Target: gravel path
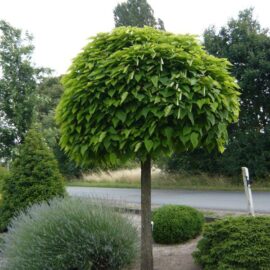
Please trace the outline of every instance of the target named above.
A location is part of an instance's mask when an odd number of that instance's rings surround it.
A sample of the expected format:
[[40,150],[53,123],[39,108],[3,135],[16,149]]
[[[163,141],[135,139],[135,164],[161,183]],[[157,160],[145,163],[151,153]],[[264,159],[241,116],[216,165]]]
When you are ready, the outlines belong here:
[[[165,245],[153,244],[154,269],[155,270],[165,270],[163,269],[170,270],[200,270],[201,268],[194,263],[191,253],[196,249],[197,243],[200,237],[192,240],[188,242],[183,244],[173,245]],[[128,216],[137,229],[140,235],[140,219],[141,221],[140,215],[134,215],[130,214],[126,216]],[[130,270],[136,270],[140,269],[140,264],[139,260]]]

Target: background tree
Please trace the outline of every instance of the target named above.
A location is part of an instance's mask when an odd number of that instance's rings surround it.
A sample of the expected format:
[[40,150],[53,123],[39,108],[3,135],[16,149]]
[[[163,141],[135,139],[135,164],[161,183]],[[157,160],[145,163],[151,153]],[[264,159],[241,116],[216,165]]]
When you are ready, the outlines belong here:
[[0,158],[9,158],[14,145],[22,140],[25,133],[31,125],[35,101],[36,83],[36,77],[40,71],[33,66],[31,62],[31,57],[33,52],[32,37],[27,33],[23,35],[22,31],[13,27],[5,21],[0,21],[0,29],[1,33],[0,44],[0,66],[2,75],[0,81],[0,116],[1,120],[0,129]]
[[20,145],[18,155],[12,165],[10,177],[4,179],[2,190],[2,201],[0,207],[0,231],[5,231],[12,217],[14,217],[20,211],[35,203],[49,200],[55,196],[64,196],[65,191],[62,177],[58,169],[57,163],[52,152],[45,142],[40,133],[34,129],[30,129],[27,133],[24,143]]
[[141,192],[142,230],[141,269],[152,269],[151,195],[151,160],[157,158],[163,153],[170,154],[173,150],[184,151],[191,150],[201,146],[210,150],[216,147],[223,151],[227,136],[226,126],[237,119],[239,107],[235,79],[228,74],[228,62],[224,59],[218,59],[207,54],[192,36],[175,35],[150,28],[117,28],[111,33],[103,33],[96,36],[74,60],[69,72],[62,80],[65,90],[57,109],[56,118],[60,126],[61,136],[60,142],[64,150],[79,164],[113,164],[118,161],[123,162],[128,159],[138,158],[141,162]]
[[41,125],[42,133],[45,139],[49,146],[53,151],[58,163],[61,174],[68,178],[77,177],[81,176],[82,171],[80,167],[76,166],[76,164],[68,158],[68,157],[60,147],[58,143],[60,138],[59,130],[56,124],[54,119],[55,115],[55,110],[58,103],[63,92],[63,87],[61,83],[59,77],[47,77],[42,79],[37,88],[37,103],[35,107],[36,117],[36,121]]
[[253,9],[248,9],[240,12],[237,19],[231,19],[226,26],[222,27],[218,32],[213,26],[206,30],[204,34],[204,44],[208,52],[216,56],[225,57],[233,64],[232,73],[236,77],[241,89],[240,103],[241,109],[238,123],[230,126],[229,138],[230,138],[227,150],[222,156],[218,152],[210,154],[202,150],[197,150],[192,153],[187,153],[184,155],[175,155],[167,161],[166,169],[173,170],[186,170],[195,173],[199,170],[202,172],[216,173],[230,176],[234,176],[237,181],[241,181],[240,175],[242,166],[249,166],[252,177],[268,179],[270,172],[270,165],[269,161],[270,151],[268,146],[270,142],[269,131],[270,107],[270,38],[268,30],[261,27],[258,21],[254,20]]
[[154,12],[150,5],[148,4],[147,0],[127,0],[127,2],[122,3],[118,4],[114,10],[114,15],[115,25],[116,27],[125,26],[130,26],[141,27],[148,26],[156,28],[161,30],[165,30],[164,23],[160,18],[156,19],[154,16]]
[[253,18],[253,9],[247,9],[240,12],[237,19],[231,19],[226,26],[221,28],[218,33],[213,27],[206,30],[204,34],[204,43],[208,52],[219,57],[226,57],[233,64],[232,73],[237,79],[241,89],[241,109],[238,123],[235,129],[247,130],[250,129],[259,131],[269,124],[270,118],[270,75],[269,71],[270,65],[270,38],[268,30],[261,28],[260,23]]

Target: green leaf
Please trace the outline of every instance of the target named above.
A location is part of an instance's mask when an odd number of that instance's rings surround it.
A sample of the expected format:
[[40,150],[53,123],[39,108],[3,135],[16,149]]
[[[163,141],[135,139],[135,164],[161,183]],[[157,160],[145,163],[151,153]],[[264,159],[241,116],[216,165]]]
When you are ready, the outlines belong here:
[[194,125],[194,121],[193,114],[190,112],[188,112],[188,117],[190,120],[192,124],[193,125]]
[[119,119],[115,117],[112,119],[112,121],[114,128],[116,127],[119,121]]
[[145,107],[141,110],[143,111],[141,112],[144,117],[146,118],[148,113],[150,110],[150,108],[149,107]]
[[156,96],[154,100],[154,104],[159,103],[161,100],[162,99],[158,96]]
[[190,137],[191,142],[194,148],[198,145],[198,137],[199,137],[198,133],[193,132]]
[[192,67],[193,60],[191,59],[192,60],[187,60],[187,61],[190,67],[191,65]]
[[84,145],[81,147],[81,151],[80,151],[82,155],[84,155],[88,148],[88,145]]
[[167,86],[170,82],[171,81],[167,78],[169,77],[162,77],[160,78],[159,79],[159,80],[162,84]]
[[88,123],[91,117],[91,115],[89,114],[87,115],[85,116],[87,117],[85,117],[87,121]]
[[138,83],[140,81],[142,77],[142,73],[139,73],[135,75],[135,79]]
[[197,83],[197,79],[193,78],[191,78],[190,81],[190,83],[192,86],[196,84]]
[[151,79],[152,82],[155,87],[158,87],[158,83],[159,77],[157,76],[152,76]]
[[140,142],[136,144],[135,149],[134,151],[137,152],[141,146],[143,144]]
[[164,133],[169,140],[172,136],[174,132],[174,129],[170,127],[166,127],[164,130]]
[[134,77],[135,72],[133,71],[129,74],[129,78],[127,79],[132,80]]
[[119,104],[122,104],[124,102],[128,95],[128,92],[124,92],[121,96],[121,103]]
[[125,66],[124,70],[123,68],[123,73],[126,73],[128,71],[129,65],[128,65],[126,66]]
[[196,103],[201,110],[202,107],[205,103],[205,99],[201,99],[196,102]]
[[125,138],[126,140],[129,136],[131,132],[131,129],[125,129],[123,132],[125,136]]
[[185,136],[190,134],[192,130],[191,127],[187,126],[189,127],[184,127],[183,130],[183,135]]
[[156,124],[154,124],[154,121],[149,128],[149,135],[151,136],[155,130],[156,126]]
[[117,118],[123,122],[125,122],[127,114],[126,116],[126,113],[123,111],[117,111],[116,116]]
[[215,118],[213,114],[211,113],[207,113],[207,117],[210,122],[212,125],[212,126],[215,125]]
[[214,102],[210,104],[210,106],[213,112],[215,112],[216,111],[218,107],[218,103],[216,102]]
[[164,111],[165,113],[165,115],[163,116],[167,117],[170,113],[173,106],[172,104],[167,106],[166,106]]
[[110,163],[113,165],[117,163],[117,157],[114,153],[110,153],[109,156]]
[[102,142],[106,135],[106,132],[101,132],[100,136],[99,137],[99,142]]
[[144,139],[144,142],[147,152],[150,152],[154,144],[152,140],[148,139]]

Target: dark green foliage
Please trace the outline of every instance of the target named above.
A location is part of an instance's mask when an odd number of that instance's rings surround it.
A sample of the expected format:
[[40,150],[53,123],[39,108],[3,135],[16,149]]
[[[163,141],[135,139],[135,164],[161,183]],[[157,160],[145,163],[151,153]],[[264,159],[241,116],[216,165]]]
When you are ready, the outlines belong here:
[[[194,173],[194,174],[202,172],[213,173],[213,174],[218,173],[220,168],[217,166],[217,162],[221,157],[218,151],[214,150],[210,153],[202,149],[197,149],[191,152],[179,153],[174,153],[171,157],[167,158],[168,157],[161,158],[158,162],[159,167],[166,171],[170,173],[179,173],[183,172]],[[222,154],[225,155],[227,151]]]
[[228,148],[220,158],[216,160],[217,165],[216,170],[219,170],[219,173],[230,176],[239,176],[238,179],[239,183],[242,183],[241,176],[240,178],[241,171],[241,167],[249,167],[250,175],[256,180],[269,181],[270,173],[270,130],[266,129],[264,133],[260,133],[256,131],[244,132],[244,131],[236,133],[234,137],[230,141]]
[[191,239],[199,235],[202,230],[202,227],[204,222],[204,218],[202,214],[194,208],[186,206],[167,205],[158,209],[153,212],[153,220],[154,224],[153,233],[153,237],[156,243],[166,244],[170,244],[181,243]]
[[20,146],[18,155],[12,165],[10,177],[6,178],[3,184],[2,193],[2,202],[0,208],[0,230],[2,231],[6,229],[10,221],[10,219],[20,211],[32,204],[39,202],[46,201],[56,196],[63,196],[65,192],[62,177],[58,169],[57,163],[52,152],[50,150],[39,132],[34,129],[32,129],[27,132],[24,143]]
[[215,175],[222,175],[232,177],[232,181],[237,182],[242,184],[241,171],[241,167],[248,167],[252,178],[256,180],[265,181],[269,180],[270,174],[270,135],[269,130],[267,127],[264,133],[260,133],[256,131],[248,131],[250,132],[239,131],[234,133],[234,137],[230,140],[225,152],[222,155],[216,151],[209,153],[202,149],[194,150],[193,152],[187,153],[173,154],[171,158],[162,158],[159,162],[166,171],[175,173],[184,171],[191,173],[197,173],[204,172]]
[[198,243],[197,250],[193,254],[196,261],[206,270],[221,270],[225,269],[236,270],[260,270],[269,269],[270,265],[270,217],[238,217],[236,218],[229,218],[217,221],[206,226],[203,236],[203,239]]
[[0,199],[1,201],[1,196],[2,186],[5,179],[6,178],[9,176],[9,172],[4,166],[3,168],[0,164]]
[[1,35],[0,42],[0,69],[1,67],[0,92],[0,158],[10,158],[14,146],[18,141],[21,142],[24,136],[24,134],[29,128],[31,124],[35,102],[36,82],[36,77],[40,70],[36,69],[31,62],[32,53],[33,53],[32,37],[27,33],[24,35],[21,30],[13,27],[2,19],[0,22],[0,31]]
[[59,142],[60,135],[54,119],[56,106],[58,103],[63,92],[63,87],[60,82],[60,78],[56,77],[47,77],[49,78],[44,78],[38,86],[37,90],[38,96],[38,102],[35,108],[36,110],[36,119],[38,123],[40,123],[42,129],[42,133],[45,139],[49,146],[53,151],[58,163],[61,174],[68,178],[80,177],[82,173],[81,168],[68,158],[64,151],[60,149]]
[[117,28],[111,33],[103,33],[96,36],[74,60],[68,74],[63,77],[63,82],[65,90],[57,109],[56,117],[60,126],[61,136],[60,143],[64,150],[79,164],[87,165],[94,163],[98,165],[107,164],[114,164],[118,160],[123,161],[138,158],[143,161],[149,154],[153,159],[159,157],[161,153],[169,154],[175,149],[182,151],[192,150],[198,147],[204,147],[211,150],[216,147],[223,151],[227,136],[226,126],[237,119],[239,105],[237,87],[234,78],[230,76],[228,71],[229,63],[224,59],[218,59],[207,54],[202,48],[194,37],[186,35],[175,35],[150,28],[124,28]]
[[70,198],[61,200],[57,199],[52,200],[49,205],[45,203],[41,205],[34,206],[29,210],[27,214],[22,214],[17,218],[13,220],[9,233],[5,236],[3,250],[4,256],[7,260],[7,264],[4,270],[35,270],[39,269],[48,270],[65,270],[69,269],[76,270],[111,270],[122,269],[134,261],[136,258],[138,246],[138,239],[137,232],[128,219],[100,202],[87,199],[79,199]]
[[164,24],[162,20],[159,18],[156,20],[154,16],[154,12],[150,5],[147,2],[147,0],[127,0],[127,2],[119,3],[114,10],[114,14],[115,26],[117,27],[126,26],[141,27],[148,26],[156,28],[161,30],[165,30]]
[[254,20],[252,8],[240,12],[237,19],[231,19],[226,26],[221,28],[217,33],[214,28],[210,28],[204,32],[204,41],[207,51],[214,55],[221,57],[225,57],[233,64],[232,71],[233,75],[237,78],[241,90],[241,105],[239,119],[239,123],[233,129],[255,130],[259,131],[269,123],[270,119],[270,96],[269,92],[270,82],[269,70],[270,66],[270,37],[267,29],[262,29],[258,21]]

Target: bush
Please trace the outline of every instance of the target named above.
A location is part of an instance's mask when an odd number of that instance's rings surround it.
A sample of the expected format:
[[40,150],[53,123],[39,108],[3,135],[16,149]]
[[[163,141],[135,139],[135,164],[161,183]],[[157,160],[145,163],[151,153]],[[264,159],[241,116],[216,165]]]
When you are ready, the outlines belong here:
[[206,270],[240,269],[251,270],[270,269],[270,217],[238,217],[236,218],[230,218],[214,222],[206,226],[203,236],[203,239],[198,243],[197,250],[193,254],[196,261]]
[[204,218],[202,214],[194,208],[186,206],[166,205],[154,211],[153,216],[154,227],[153,230],[153,237],[155,242],[163,244],[171,244],[184,242],[195,237],[200,234],[204,222]]
[[138,245],[136,229],[131,226],[131,222],[115,211],[97,201],[86,199],[65,198],[67,199],[55,199],[51,201],[49,205],[45,203],[38,205],[32,206],[27,213],[23,213],[12,221],[9,233],[4,237],[3,254],[7,261],[4,270],[35,270],[39,269],[62,270],[89,270],[121,269],[131,263],[136,258]]
[[63,196],[65,192],[62,176],[60,175],[56,161],[51,151],[38,131],[31,129],[26,135],[24,143],[20,146],[18,155],[12,165],[10,176],[4,180],[2,191],[2,202],[0,208],[0,231],[5,231],[10,221],[10,219],[20,211],[35,203],[49,200],[56,196]]

